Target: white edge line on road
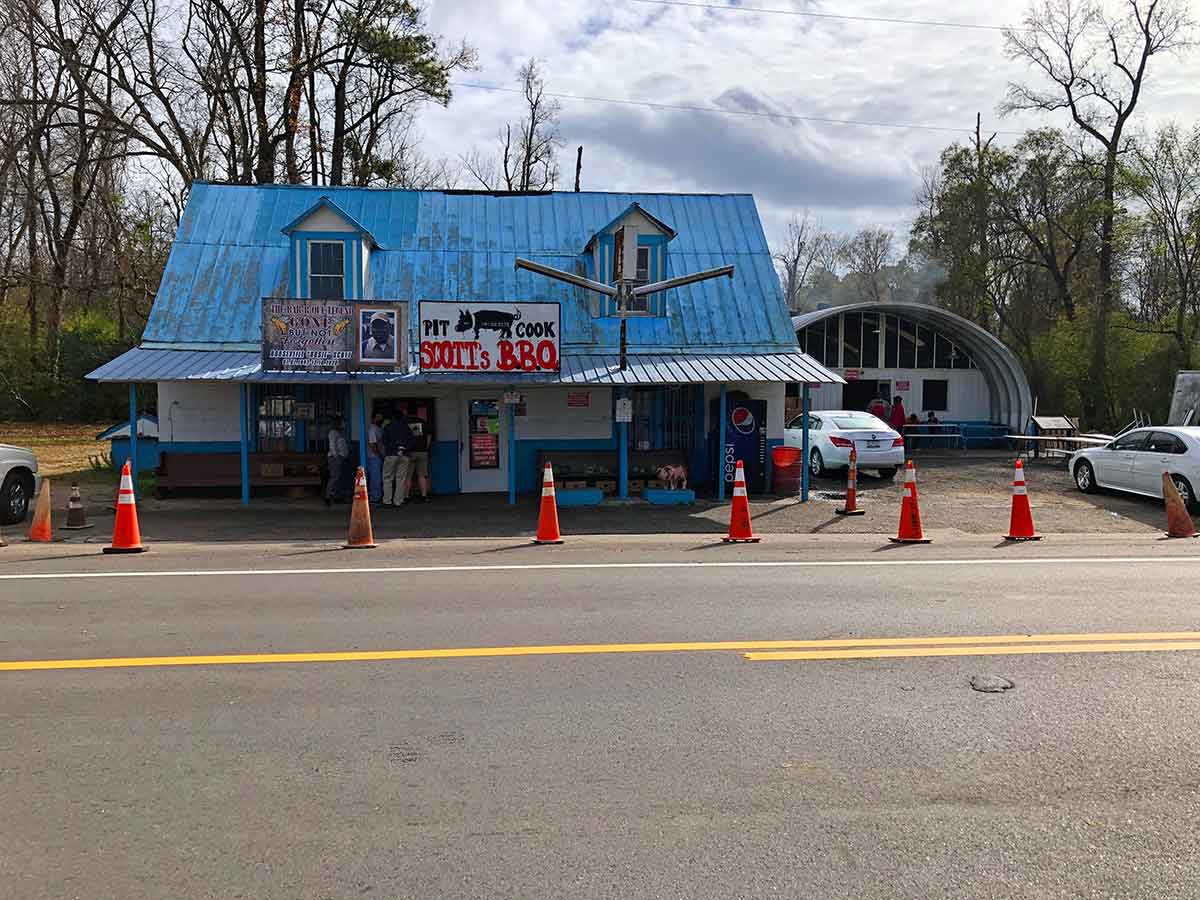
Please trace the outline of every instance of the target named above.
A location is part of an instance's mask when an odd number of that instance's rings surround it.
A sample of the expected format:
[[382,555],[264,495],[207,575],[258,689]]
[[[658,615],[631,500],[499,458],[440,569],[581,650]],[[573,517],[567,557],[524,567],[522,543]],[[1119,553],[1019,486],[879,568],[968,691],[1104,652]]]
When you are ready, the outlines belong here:
[[886,567],[1021,566],[1130,564],[1200,563],[1199,557],[1051,557],[1020,559],[971,558],[953,559],[728,561],[674,561],[607,563],[564,563],[484,564],[417,566],[389,566],[320,568],[129,571],[0,574],[0,581],[79,579],[212,577],[344,575],[394,573],[420,574],[424,573],[517,571],[710,569],[723,568],[803,568]]

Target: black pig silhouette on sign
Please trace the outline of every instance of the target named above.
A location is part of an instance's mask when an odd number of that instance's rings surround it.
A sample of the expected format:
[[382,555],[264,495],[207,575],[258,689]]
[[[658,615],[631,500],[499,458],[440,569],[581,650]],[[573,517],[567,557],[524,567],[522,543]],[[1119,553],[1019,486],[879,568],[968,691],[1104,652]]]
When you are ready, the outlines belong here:
[[480,330],[490,330],[499,332],[499,337],[509,339],[513,337],[512,329],[513,323],[521,318],[519,311],[515,313],[508,313],[497,310],[479,310],[475,312],[473,317],[470,312],[460,309],[458,322],[455,329],[459,333],[473,331],[474,340],[479,340]]

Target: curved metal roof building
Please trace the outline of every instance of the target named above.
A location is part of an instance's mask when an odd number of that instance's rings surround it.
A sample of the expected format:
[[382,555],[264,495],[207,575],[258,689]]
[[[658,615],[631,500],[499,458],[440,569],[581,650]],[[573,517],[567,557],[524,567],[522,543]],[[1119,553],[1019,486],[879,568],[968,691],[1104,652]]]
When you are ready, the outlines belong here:
[[886,302],[869,302],[827,308],[793,317],[791,323],[797,332],[823,320],[849,313],[881,313],[901,317],[941,332],[970,354],[989,387],[990,419],[1018,430],[1023,429],[1032,413],[1032,394],[1022,366],[1015,354],[994,336],[969,320],[941,308],[925,304]]

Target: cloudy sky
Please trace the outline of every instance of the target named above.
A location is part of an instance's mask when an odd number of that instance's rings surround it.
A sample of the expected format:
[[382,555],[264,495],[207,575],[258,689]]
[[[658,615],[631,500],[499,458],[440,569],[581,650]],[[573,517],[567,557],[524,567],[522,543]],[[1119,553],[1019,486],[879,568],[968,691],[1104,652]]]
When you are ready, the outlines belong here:
[[[932,0],[815,0],[694,0],[720,9],[624,0],[598,4],[576,0],[428,0],[430,28],[448,40],[464,39],[479,51],[479,70],[459,76],[458,81],[515,88],[517,70],[531,55],[543,60],[548,91],[564,94],[725,109],[729,115],[582,100],[562,100],[563,172],[573,178],[574,147],[584,144],[583,187],[591,190],[753,192],[770,238],[780,233],[790,215],[807,207],[828,228],[845,230],[878,223],[906,235],[920,173],[950,142],[967,139],[979,111],[986,128],[1008,141],[1025,126],[1066,119],[999,118],[997,110],[1009,81],[1036,77],[1005,57],[1001,31],[828,19],[745,10],[737,6],[1001,26],[1020,24],[1026,0],[945,3]],[[501,124],[521,113],[518,95],[460,86],[449,109],[427,109],[419,119],[426,153],[454,157],[474,146],[490,147]],[[1200,112],[1200,50],[1184,57],[1154,57],[1139,124],[1147,128],[1170,116],[1191,123]],[[943,127],[953,131],[834,124],[780,119],[778,115]]]

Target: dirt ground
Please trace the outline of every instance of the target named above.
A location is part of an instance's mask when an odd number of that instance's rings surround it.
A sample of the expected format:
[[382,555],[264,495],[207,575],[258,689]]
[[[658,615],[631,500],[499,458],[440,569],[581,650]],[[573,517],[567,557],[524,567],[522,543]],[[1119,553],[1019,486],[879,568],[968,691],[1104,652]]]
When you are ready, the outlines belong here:
[[111,423],[95,424],[33,423],[21,422],[0,422],[0,443],[5,443],[33,450],[38,459],[39,470],[43,475],[59,476],[91,470],[91,459],[108,452],[109,443],[95,441],[95,436],[110,427]]
[[[186,541],[338,541],[344,536],[349,512],[346,506],[325,507],[317,497],[254,496],[249,508],[242,508],[236,492],[210,492],[156,499],[144,484],[138,508],[142,531],[147,540]],[[1012,456],[1001,453],[942,453],[916,454],[921,515],[927,535],[1002,535],[1007,531],[1011,502]],[[1166,525],[1161,500],[1109,494],[1083,495],[1076,490],[1061,464],[1031,463],[1025,470],[1036,529],[1045,535],[1090,534],[1154,534]],[[762,534],[829,534],[892,535],[898,524],[903,475],[888,483],[865,471],[860,474],[860,504],[867,514],[849,518],[834,513],[843,503],[844,482],[834,478],[815,481],[810,503],[800,503],[796,497],[754,497],[751,504],[755,531]],[[430,504],[372,512],[377,539],[489,537],[531,536],[536,526],[538,497],[525,496],[512,508],[503,495],[460,495],[435,498]],[[729,506],[703,497],[690,507],[653,507],[639,500],[609,501],[599,508],[559,510],[563,534],[707,534],[718,538],[728,527]],[[86,472],[80,482],[89,513],[97,527],[87,532],[62,532],[69,541],[106,542],[110,535],[116,476],[111,472]],[[71,475],[54,476],[54,505],[60,522]]]

